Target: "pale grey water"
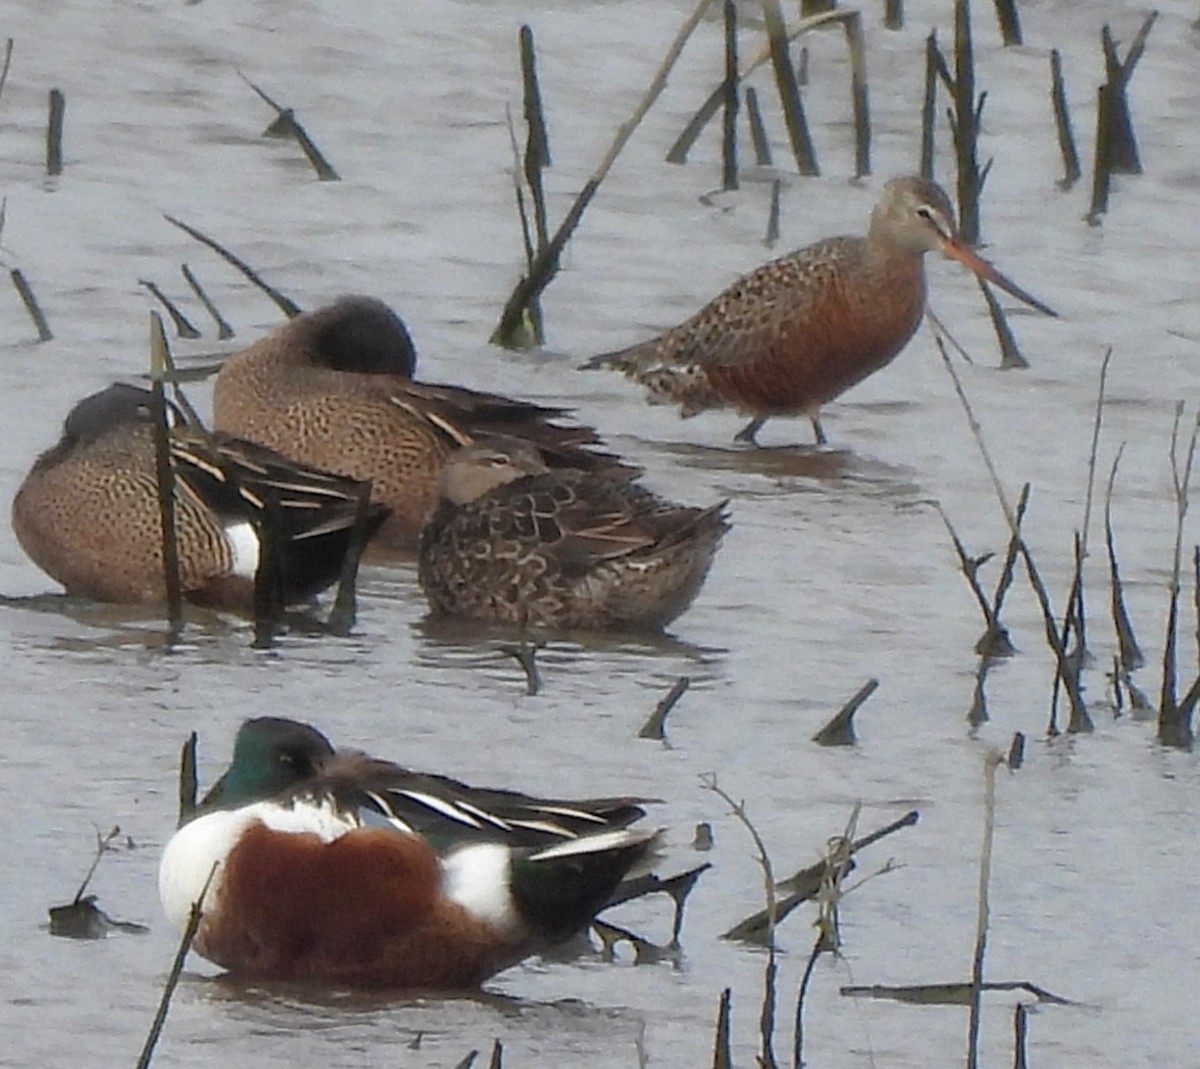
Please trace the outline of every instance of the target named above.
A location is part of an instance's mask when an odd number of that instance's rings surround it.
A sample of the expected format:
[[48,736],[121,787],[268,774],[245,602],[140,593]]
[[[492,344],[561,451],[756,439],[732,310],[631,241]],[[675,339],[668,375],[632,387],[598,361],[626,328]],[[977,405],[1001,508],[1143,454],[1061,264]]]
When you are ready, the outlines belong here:
[[[38,346],[13,292],[2,298],[0,495],[7,500],[76,397],[145,366],[149,277],[181,297],[180,261],[194,266],[245,343],[279,321],[269,302],[160,217],[167,211],[215,234],[306,307],[355,290],[392,301],[412,326],[427,377],[570,403],[646,467],[652,484],[684,501],[732,497],[735,526],[698,601],[664,642],[555,643],[541,655],[545,691],[528,699],[518,669],[492,642],[458,643],[427,633],[412,571],[368,569],[358,632],[346,641],[289,636],[271,653],[252,652],[246,626],[211,620],[189,628],[183,649],[164,652],[155,618],[92,608],[54,614],[5,608],[7,698],[0,722],[0,797],[10,828],[0,884],[0,1062],[17,1065],[133,1064],[176,944],[156,912],[157,852],[174,824],[177,750],[187,730],[200,730],[205,780],[219,771],[239,720],[269,711],[311,719],[339,742],[476,781],[550,792],[645,792],[665,799],[653,817],[671,831],[671,867],[698,861],[687,845],[696,820],[715,825],[714,865],[688,905],[682,966],[530,961],[487,985],[502,1001],[348,1000],[229,988],[192,960],[155,1059],[156,1066],[449,1064],[500,1036],[509,1065],[622,1065],[707,1063],[719,990],[732,985],[738,1065],[755,1054],[763,956],[716,937],[760,902],[761,877],[746,833],[699,780],[708,771],[746,805],[782,873],[811,862],[861,800],[865,830],[919,807],[922,821],[861,858],[860,875],[897,860],[844,902],[844,957],[820,964],[807,1003],[810,1064],[922,1066],[961,1059],[966,1011],[843,1000],[838,985],[965,979],[974,931],[983,754],[1022,729],[1032,737],[1025,769],[1000,777],[988,976],[1031,980],[1082,1004],[1042,1009],[1030,1022],[1033,1065],[1187,1065],[1196,1062],[1200,939],[1194,932],[1198,759],[1157,747],[1151,725],[1110,716],[1102,673],[1111,653],[1100,553],[1089,564],[1096,667],[1087,676],[1096,734],[1044,741],[1051,668],[1028,584],[1017,581],[1007,619],[1022,653],[990,675],[990,723],[968,729],[979,622],[931,501],[941,500],[974,552],[1002,548],[1006,529],[947,377],[925,333],[892,365],[827,410],[834,452],[733,450],[734,415],[680,422],[617,377],[576,373],[578,360],[675,321],[762,259],[770,175],[749,175],[742,192],[700,202],[720,181],[712,132],[682,170],[660,160],[721,62],[717,26],[705,24],[588,213],[546,301],[550,354],[508,355],[485,343],[520,265],[504,105],[519,106],[515,39],[522,20],[536,29],[555,165],[547,182],[560,215],[640,95],[690,4],[457,2],[95,3],[15,0],[0,21],[17,46],[0,107],[0,191],[8,200],[0,257],[32,280],[57,336]],[[983,214],[989,256],[1064,316],[1013,315],[1031,371],[996,373],[989,326],[974,286],[950,265],[930,263],[934,307],[979,361],[960,368],[1009,492],[1033,482],[1028,534],[1058,603],[1065,593],[1071,531],[1080,525],[1097,375],[1105,345],[1115,346],[1100,465],[1127,442],[1114,512],[1132,608],[1151,662],[1159,660],[1173,517],[1167,450],[1175,400],[1194,406],[1200,343],[1200,109],[1194,3],[1166,2],[1131,90],[1146,176],[1119,181],[1103,228],[1086,227],[1087,182],[1062,195],[1047,101],[1047,49],[1062,49],[1081,147],[1089,154],[1103,20],[1128,42],[1143,14],[1130,3],[1024,3],[1025,48],[999,49],[989,3],[975,5],[987,153],[996,156]],[[876,179],[852,186],[840,34],[812,40],[811,119],[826,179],[787,181],[781,249],[862,226],[883,178],[915,166],[923,37],[934,22],[948,41],[945,4],[908,3],[909,28],[889,35],[868,15]],[[88,862],[94,828],[119,824],[137,846],[106,857],[92,886],[113,916],[150,923],[151,935],[78,944],[45,933],[45,907],[70,898]],[[293,145],[258,138],[272,116],[238,77],[239,70],[296,112],[345,179],[319,184]],[[860,715],[860,746],[828,751],[808,741],[834,709],[871,675],[882,684]],[[46,90],[55,84],[67,94],[66,173],[50,184],[41,175]],[[786,1021],[812,935],[804,909],[781,928],[781,1020]],[[0,590],[18,596],[52,589],[7,533],[0,540]],[[671,749],[634,737],[655,702],[681,673],[694,685],[668,721]],[[1008,1064],[1014,995],[986,999],[986,1062]],[[618,918],[663,940],[669,910],[650,902]],[[803,421],[776,422],[763,433],[768,446],[809,441]],[[182,356],[214,352],[212,338],[176,347]],[[1184,642],[1183,685],[1196,667]],[[1154,693],[1157,668],[1138,677]]]

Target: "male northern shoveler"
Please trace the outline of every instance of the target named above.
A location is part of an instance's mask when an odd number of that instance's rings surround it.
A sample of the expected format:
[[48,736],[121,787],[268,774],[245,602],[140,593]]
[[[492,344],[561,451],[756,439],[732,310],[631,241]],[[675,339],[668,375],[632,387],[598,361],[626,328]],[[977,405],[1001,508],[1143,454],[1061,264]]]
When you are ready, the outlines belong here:
[[477,987],[493,974],[585,929],[634,866],[651,855],[658,834],[626,827],[644,813],[637,799],[545,800],[509,791],[475,789],[445,777],[418,774],[364,754],[336,750],[312,727],[276,717],[247,721],[238,734],[231,766],[202,802],[198,815],[171,837],[160,864],[159,889],[166,916],[182,927],[212,874],[194,947],[201,955],[241,977],[365,988],[453,990]]
[[379,299],[351,295],[314,312],[302,314],[227,360],[217,375],[214,393],[214,420],[216,428],[258,442],[304,462],[372,483],[374,499],[390,506],[391,514],[376,536],[376,545],[409,553],[416,548],[420,528],[435,501],[438,475],[445,456],[481,434],[506,433],[532,441],[552,466],[566,465],[589,470],[617,467],[616,458],[585,448],[598,440],[593,428],[555,422],[568,411],[463,388],[413,382],[415,352],[403,321]]
[[[288,603],[304,601],[337,579],[353,537],[362,483],[292,462],[261,446],[185,424],[179,412],[171,407],[170,453],[175,479],[175,517],[181,585],[185,596],[194,603],[246,612],[252,610],[262,531],[268,529],[279,552],[280,589]],[[20,544],[34,562],[73,594],[108,602],[133,603],[163,600],[165,588],[150,391],[117,383],[79,402],[67,416],[59,443],[38,458],[13,499],[12,524]],[[373,504],[367,514],[368,533],[382,523],[387,509]]]
[[964,244],[956,229],[952,207],[941,187],[917,175],[887,181],[866,235],[828,238],[769,262],[738,280],[685,322],[643,343],[592,358],[583,367],[615,367],[646,387],[651,402],[679,404],[684,418],[715,407],[732,407],[753,417],[736,439],[751,442],[769,417],[803,414],[811,418],[818,443],[827,441],[818,416],[821,406],[890,362],[903,349],[921,321],[926,299],[925,253],[938,250],[1042,313],[1057,314],[1009,280]]
[[568,470],[549,471],[534,449],[519,440],[494,437],[456,451],[443,466],[439,503],[422,534],[418,575],[434,614],[500,623],[589,630],[662,628],[686,609],[701,587],[724,532],[728,529],[724,502],[705,508],[674,505],[627,480]]

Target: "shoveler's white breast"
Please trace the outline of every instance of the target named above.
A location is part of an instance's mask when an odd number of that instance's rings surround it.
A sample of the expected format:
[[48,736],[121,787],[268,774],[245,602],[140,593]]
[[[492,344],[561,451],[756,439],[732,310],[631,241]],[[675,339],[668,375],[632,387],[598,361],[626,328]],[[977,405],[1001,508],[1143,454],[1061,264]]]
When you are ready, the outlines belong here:
[[220,900],[221,865],[249,826],[257,822],[280,833],[312,833],[329,843],[357,825],[353,820],[337,812],[331,805],[306,802],[284,805],[274,802],[260,802],[234,810],[213,811],[194,820],[176,832],[165,848],[159,870],[159,894],[164,912],[170,922],[181,928],[185,927],[193,905],[198,901],[211,872],[217,868],[202,906],[207,911],[218,909]]

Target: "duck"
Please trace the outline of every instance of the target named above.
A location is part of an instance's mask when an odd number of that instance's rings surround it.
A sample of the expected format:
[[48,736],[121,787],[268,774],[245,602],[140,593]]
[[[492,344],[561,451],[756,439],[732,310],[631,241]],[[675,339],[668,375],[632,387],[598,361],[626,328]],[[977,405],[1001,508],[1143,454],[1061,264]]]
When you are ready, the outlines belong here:
[[[281,598],[288,606],[305,602],[337,580],[354,543],[360,499],[370,491],[361,482],[297,463],[263,447],[189,423],[175,406],[168,403],[170,461],[175,480],[174,509],[180,583],[184,597],[193,604],[247,614],[253,613],[255,581],[266,535],[277,549]],[[151,391],[139,386],[116,383],[77,402],[65,419],[59,441],[35,460],[13,499],[10,516],[14,532],[26,555],[71,595],[108,603],[135,604],[162,602],[166,598]],[[364,535],[383,524],[387,506],[371,505],[365,510]]]
[[416,352],[404,321],[385,302],[370,296],[347,295],[324,307],[299,315],[224,361],[216,376],[213,401],[215,428],[263,444],[297,460],[371,483],[373,499],[387,505],[391,512],[372,540],[376,552],[411,556],[417,549],[421,527],[435,502],[440,468],[448,454],[482,434],[505,433],[533,442],[549,465],[612,471],[633,469],[596,447],[599,438],[594,428],[561,421],[570,411],[461,387],[415,382]]
[[282,717],[258,717],[243,723],[237,734],[231,763],[188,820],[169,839],[159,865],[159,893],[167,920],[183,929],[197,903],[202,912],[192,949],[238,978],[350,988],[452,992],[476,989],[496,974],[585,930],[633,868],[652,859],[661,833],[627,827],[644,814],[643,799],[549,800],[510,791],[472,788],[448,777],[415,772],[357,751],[337,749],[313,726]]
[[873,211],[866,234],[826,238],[764,264],[738,279],[685,321],[645,341],[588,359],[584,369],[614,368],[645,387],[650,403],[677,405],[684,419],[717,408],[732,408],[751,418],[734,439],[756,445],[758,432],[770,417],[804,415],[810,419],[818,445],[829,443],[820,419],[821,407],[888,364],[903,350],[922,320],[926,303],[925,254],[937,250],[1041,313],[1054,316],[1058,313],[1011,281],[971,249],[958,232],[949,198],[937,183],[915,174],[888,180]]
[[672,504],[634,481],[570,469],[549,469],[535,448],[518,439],[494,435],[455,451],[442,466],[438,503],[422,533],[418,564],[418,578],[434,616],[570,631],[661,630],[688,608],[701,588],[728,525],[727,499],[705,508]]

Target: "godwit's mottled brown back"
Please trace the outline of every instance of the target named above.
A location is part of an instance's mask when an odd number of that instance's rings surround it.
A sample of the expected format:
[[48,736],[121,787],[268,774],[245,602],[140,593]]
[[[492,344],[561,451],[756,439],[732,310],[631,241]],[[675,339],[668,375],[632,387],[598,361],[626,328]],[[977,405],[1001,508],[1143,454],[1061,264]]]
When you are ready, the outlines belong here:
[[[572,630],[661,629],[686,609],[699,591],[727,525],[724,502],[705,509],[671,504],[631,481],[570,470],[540,471],[524,443],[489,440],[459,451],[449,460],[443,473],[443,497],[422,535],[419,577],[434,613],[491,622]],[[490,474],[493,488],[465,501],[454,488],[475,483],[473,468]]]
[[549,462],[584,468],[612,466],[615,458],[583,448],[598,440],[592,428],[555,422],[567,411],[462,388],[413,382],[410,377],[414,363],[411,343],[401,321],[381,301],[353,296],[290,321],[228,360],[218,374],[214,394],[214,423],[220,429],[261,443],[302,461],[372,483],[374,500],[386,503],[393,511],[376,538],[386,547],[403,551],[416,548],[419,529],[435,501],[438,475],[445,456],[482,434],[509,433],[537,443]]
[[1048,311],[971,252],[955,233],[952,207],[940,187],[917,176],[888,181],[865,237],[842,236],[823,240],[768,263],[741,278],[685,322],[648,341],[589,361],[587,367],[613,366],[646,386],[651,401],[679,404],[684,417],[715,407],[732,407],[753,417],[738,437],[752,441],[762,423],[770,416],[804,414],[812,418],[819,442],[825,439],[818,420],[820,407],[893,359],[910,339],[922,317],[926,293],[923,257],[937,248],[1043,311]]

